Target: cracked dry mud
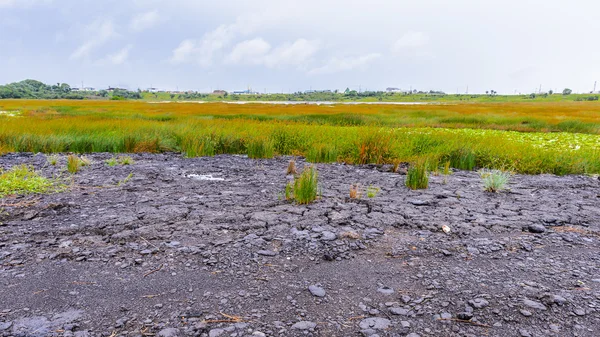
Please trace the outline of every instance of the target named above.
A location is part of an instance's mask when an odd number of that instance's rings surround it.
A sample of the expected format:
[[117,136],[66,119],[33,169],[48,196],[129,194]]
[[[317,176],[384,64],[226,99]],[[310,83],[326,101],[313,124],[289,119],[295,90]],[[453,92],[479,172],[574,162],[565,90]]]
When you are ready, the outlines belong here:
[[[134,165],[110,167],[104,163],[110,154],[88,155],[94,163],[77,174],[69,191],[53,194],[1,199],[0,237],[0,336],[465,336],[600,336],[600,182],[596,177],[514,176],[508,192],[494,194],[483,192],[478,173],[457,171],[449,176],[432,176],[428,190],[412,191],[403,186],[404,176],[373,166],[317,165],[323,197],[312,205],[295,205],[279,199],[290,176],[284,175],[289,159],[252,160],[239,156],[185,159],[177,154],[133,154]],[[46,176],[59,175],[61,168],[47,165],[45,155],[11,154],[0,157],[0,166],[6,168],[16,164],[32,164]],[[348,199],[350,184],[380,187],[375,198]],[[444,224],[452,229],[448,235],[440,229]],[[132,172],[131,179],[118,185]]]

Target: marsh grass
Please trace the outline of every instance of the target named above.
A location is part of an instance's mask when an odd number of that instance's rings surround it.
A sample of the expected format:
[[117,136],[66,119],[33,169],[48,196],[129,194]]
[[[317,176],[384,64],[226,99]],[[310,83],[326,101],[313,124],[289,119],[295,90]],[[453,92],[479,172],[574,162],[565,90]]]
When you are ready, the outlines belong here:
[[17,165],[6,171],[0,170],[0,199],[8,195],[16,195],[35,194],[48,193],[61,190],[65,186],[60,184],[57,180],[46,178],[37,173],[32,166],[24,165]]
[[295,177],[293,182],[288,182],[285,190],[286,200],[293,200],[299,204],[308,204],[316,200],[318,196],[318,174],[316,168],[310,166],[305,168],[299,176]]
[[510,172],[506,172],[498,170],[486,170],[484,169],[479,171],[479,173],[483,183],[484,191],[494,193],[496,193],[507,189],[507,186],[510,180],[511,175]]
[[113,167],[117,165],[118,163],[117,159],[114,157],[109,158],[111,159],[106,160],[106,164],[110,167]]
[[420,160],[410,165],[407,173],[405,182],[406,186],[413,190],[420,189],[427,189],[429,180],[428,173],[428,162],[424,160]]
[[[303,156],[314,162],[342,162],[350,164],[394,164],[397,168],[401,162],[412,162],[421,158],[451,163],[449,168],[472,170],[478,167],[505,169],[527,174],[553,173],[558,174],[600,174],[600,136],[594,135],[600,123],[600,105],[594,102],[512,103],[476,103],[452,105],[394,106],[361,105],[344,107],[343,114],[339,106],[295,106],[202,104],[152,104],[137,102],[10,100],[2,102],[4,111],[22,111],[20,118],[0,116],[0,154],[7,152],[79,153],[103,152],[118,153],[178,151],[188,157],[211,156],[218,154],[247,154],[251,157],[269,158],[276,154]],[[594,134],[546,132],[566,130],[572,132],[588,132]],[[496,131],[496,129],[521,131],[517,132]]]
[[273,158],[274,154],[274,150],[273,141],[270,139],[262,137],[254,139],[249,142],[247,148],[247,154],[249,158],[254,159],[266,159]]
[[82,163],[81,159],[75,155],[69,155],[67,158],[67,169],[69,173],[74,174],[78,172]]
[[314,163],[332,163],[338,161],[338,152],[334,146],[321,144],[318,144],[311,147],[308,152],[306,156],[307,161]]

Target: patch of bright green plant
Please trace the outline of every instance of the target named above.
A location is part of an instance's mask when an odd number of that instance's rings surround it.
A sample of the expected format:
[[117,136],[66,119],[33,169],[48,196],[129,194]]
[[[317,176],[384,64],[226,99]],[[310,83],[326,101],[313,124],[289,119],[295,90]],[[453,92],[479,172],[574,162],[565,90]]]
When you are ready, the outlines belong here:
[[497,170],[486,170],[485,169],[478,171],[483,181],[484,190],[487,192],[496,193],[505,190],[510,180],[511,174],[508,172]]
[[289,182],[286,186],[285,193],[287,200],[295,200],[299,204],[308,204],[317,199],[319,193],[318,190],[318,175],[317,170],[312,166],[310,166],[305,168],[299,176],[295,177],[293,182]]
[[116,158],[114,157],[109,158],[111,159],[106,160],[106,164],[111,167],[113,167],[117,165],[118,163]]
[[120,186],[128,182],[133,176],[133,172],[131,173],[125,178],[117,183],[117,186]]
[[134,163],[133,159],[129,156],[119,156],[117,160],[120,165],[133,165]]
[[428,171],[428,162],[423,160],[418,160],[410,166],[407,173],[405,182],[406,186],[413,190],[420,189],[427,189],[429,180]]
[[63,187],[57,181],[42,176],[37,173],[32,166],[24,165],[17,165],[6,171],[0,170],[0,198],[10,195],[22,195],[38,193],[48,193],[59,190]]
[[369,198],[373,198],[379,193],[380,189],[377,187],[373,186],[369,186],[367,189],[367,197]]
[[475,168],[476,160],[475,155],[472,150],[465,148],[461,148],[451,152],[448,159],[451,167],[463,170],[467,170],[471,171]]

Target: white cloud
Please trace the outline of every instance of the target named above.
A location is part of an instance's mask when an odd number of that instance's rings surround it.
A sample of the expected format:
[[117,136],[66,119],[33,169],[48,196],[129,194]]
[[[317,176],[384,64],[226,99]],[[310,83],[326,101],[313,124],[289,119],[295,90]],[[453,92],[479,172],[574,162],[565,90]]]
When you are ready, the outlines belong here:
[[114,25],[111,20],[97,20],[86,26],[84,35],[87,39],[69,56],[73,60],[85,58],[90,56],[92,50],[119,36],[115,29]]
[[7,8],[16,7],[25,8],[30,7],[41,4],[48,4],[52,3],[53,0],[0,0],[0,8]]
[[358,69],[364,69],[368,64],[381,57],[381,54],[375,53],[371,53],[366,55],[355,57],[349,57],[341,58],[335,57],[331,58],[329,62],[323,66],[318,68],[315,68],[309,71],[309,74],[324,74],[340,72]]
[[237,44],[233,49],[226,59],[226,63],[239,64],[241,63],[258,64],[262,63],[266,54],[271,50],[271,45],[267,42],[261,38],[256,38],[256,39],[244,41]]
[[106,62],[114,65],[118,65],[122,64],[126,62],[129,56],[129,54],[130,50],[134,47],[132,45],[128,45],[119,51],[113,54],[108,55],[105,60],[106,60]]
[[287,43],[277,48],[271,53],[265,57],[265,65],[269,67],[276,67],[288,65],[297,66],[302,66],[312,58],[319,49],[319,41],[311,41],[304,39],[299,39],[292,43]]
[[199,40],[189,39],[183,40],[180,44],[172,53],[171,62],[176,64],[178,63],[195,62],[201,66],[206,67],[210,66],[216,53],[220,51],[229,44],[235,35],[233,27],[230,25],[221,25],[216,29],[207,33]]
[[426,46],[429,42],[429,36],[422,32],[410,31],[406,33],[392,44],[391,49],[392,51],[397,53],[402,51],[406,49],[413,49],[422,47]]
[[157,10],[149,11],[150,12],[141,13],[133,17],[129,25],[132,30],[136,32],[140,32],[148,29],[156,25],[160,20],[160,16]]
[[270,44],[261,38],[257,38],[252,40],[247,40],[237,44],[232,50],[226,59],[226,63],[235,64],[244,64],[263,65],[270,68],[274,68],[286,66],[293,66],[300,67],[304,66],[308,63],[320,47],[318,41],[311,41],[304,39],[299,39],[292,43],[285,43],[273,50]]

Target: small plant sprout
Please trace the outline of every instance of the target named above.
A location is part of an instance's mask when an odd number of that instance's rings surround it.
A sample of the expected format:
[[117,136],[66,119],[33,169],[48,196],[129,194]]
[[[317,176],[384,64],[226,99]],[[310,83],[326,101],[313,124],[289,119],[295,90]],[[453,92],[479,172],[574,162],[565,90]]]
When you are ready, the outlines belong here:
[[483,181],[484,191],[494,193],[496,193],[507,189],[507,185],[509,182],[511,176],[510,172],[506,172],[498,170],[484,170],[479,171],[480,176]]
[[80,162],[81,166],[90,166],[92,163],[90,159],[86,157],[82,156],[80,158],[81,164]]
[[69,173],[74,174],[78,172],[80,168],[81,164],[81,160],[75,155],[69,155],[67,158],[67,169]]
[[120,186],[128,182],[133,176],[133,172],[131,173],[125,178],[117,183],[117,186]]
[[113,167],[117,165],[118,163],[117,164],[117,159],[113,157],[111,158],[107,160],[106,159],[106,164],[111,167]]
[[58,162],[59,158],[59,156],[55,154],[54,154],[47,156],[47,162],[49,165],[56,166]]
[[406,186],[414,190],[419,189],[427,189],[429,179],[427,169],[428,165],[426,161],[420,160],[410,166],[407,173],[406,182],[405,181]]
[[133,159],[129,156],[120,156],[118,159],[118,163],[122,165],[132,165],[134,163]]
[[295,174],[297,174],[296,164],[294,159],[291,159],[289,162],[286,173],[286,175]]
[[444,163],[443,174],[444,175],[446,176],[451,174],[450,165],[451,164],[450,161],[447,161]]
[[370,186],[367,189],[367,197],[369,198],[373,198],[379,193],[380,189],[378,187]]
[[294,184],[293,182],[289,182],[286,184],[285,193],[285,199],[288,200],[292,200],[294,197],[293,188],[294,190]]
[[359,189],[359,184],[354,184],[350,186],[350,190],[349,195],[351,199],[360,199],[361,195],[361,193]]

